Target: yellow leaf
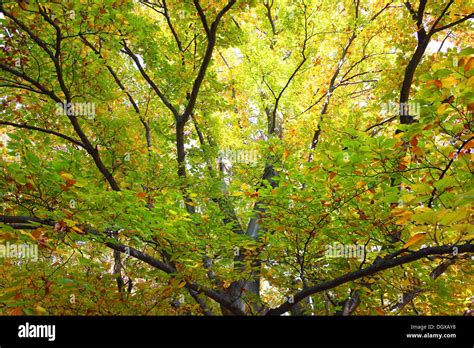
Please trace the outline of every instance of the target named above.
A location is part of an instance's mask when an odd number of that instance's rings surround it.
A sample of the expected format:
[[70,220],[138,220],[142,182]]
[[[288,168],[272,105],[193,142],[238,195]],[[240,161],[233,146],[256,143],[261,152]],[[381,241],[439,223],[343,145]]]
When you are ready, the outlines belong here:
[[61,172],[60,175],[63,179],[68,180],[73,180],[73,178],[74,178],[72,174],[64,172]]
[[408,211],[398,207],[399,208],[394,208],[391,212],[391,214],[397,217],[398,217],[398,220],[394,223],[400,225],[410,220],[410,219],[413,214],[412,212]]
[[474,240],[474,233],[469,233],[471,234],[466,235],[461,238],[461,241],[467,241]]
[[391,214],[395,216],[400,216],[405,214],[406,210],[403,208],[397,207],[391,210]]
[[474,85],[474,76],[472,76],[468,79],[467,84],[468,87],[473,87]]
[[[470,224],[457,224],[450,226],[449,229],[458,232],[470,232],[472,229],[472,225]],[[463,238],[465,241],[468,236],[474,237],[473,236],[472,232],[471,234]]]
[[404,249],[409,247],[421,241],[426,237],[426,233],[418,233],[408,239],[407,243],[404,244],[402,248]]
[[405,156],[400,160],[400,164],[404,165],[406,166],[410,164],[411,160],[410,156]]
[[441,104],[437,109],[436,112],[437,114],[441,114],[448,108],[449,108],[450,105],[446,103]]
[[47,312],[45,308],[44,310],[44,308],[40,306],[36,306],[34,309],[34,310],[37,315],[46,314]]
[[245,183],[244,183],[239,187],[243,190],[241,191],[249,191],[251,187],[249,187],[251,186]]
[[83,230],[76,226],[73,226],[71,229],[76,232],[80,234],[84,234]]
[[395,224],[400,225],[404,224],[405,223],[410,220],[412,214],[410,213],[408,214],[406,214],[400,217],[395,223]]
[[444,88],[450,88],[457,84],[458,81],[457,80],[454,76],[451,76],[441,79],[442,84]]
[[29,237],[34,240],[36,240],[34,236],[29,232],[23,231],[24,230],[20,230],[20,233]]
[[102,261],[102,266],[104,269],[108,269],[110,267],[110,263],[106,261],[104,261],[103,263]]
[[15,239],[16,235],[12,233],[8,232],[0,232],[0,240],[8,240]]
[[416,196],[413,194],[405,194],[401,196],[402,201],[405,203],[411,203],[414,199],[415,201]]
[[453,211],[449,212],[441,218],[440,223],[444,225],[452,225],[454,221],[455,222],[460,221],[467,217],[467,211],[463,210],[459,210],[457,211]]

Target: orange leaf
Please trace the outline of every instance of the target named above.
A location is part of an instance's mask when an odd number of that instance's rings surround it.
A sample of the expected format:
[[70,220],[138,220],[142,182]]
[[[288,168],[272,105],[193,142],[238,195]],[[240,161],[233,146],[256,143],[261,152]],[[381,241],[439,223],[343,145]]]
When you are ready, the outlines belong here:
[[67,180],[66,182],[66,186],[69,187],[73,186],[74,185],[76,181],[74,180]]
[[409,247],[414,244],[422,240],[426,237],[426,233],[418,233],[408,239],[408,241],[404,244],[402,248],[404,249]]
[[173,287],[166,287],[163,291],[161,295],[166,298],[167,297],[168,297],[172,294],[174,290]]
[[135,195],[139,198],[145,198],[147,194],[145,193],[147,192],[139,192]]
[[412,153],[419,155],[423,155],[423,150],[420,148],[416,146],[414,147],[413,147],[411,151],[412,151]]
[[20,308],[18,307],[10,311],[10,315],[12,315],[16,316],[21,315],[23,314],[23,310]]
[[464,147],[465,149],[469,149],[473,147],[474,147],[474,140],[470,140]]
[[474,57],[471,57],[467,63],[465,64],[464,68],[465,72],[467,72],[471,70],[474,66]]
[[442,82],[439,80],[432,80],[428,81],[426,85],[427,85],[428,89],[431,85],[433,85],[438,88],[441,88],[442,86]]
[[410,220],[412,214],[413,213],[400,208],[396,208],[392,210],[392,213],[393,215],[398,217],[398,220],[394,224],[401,225]]
[[41,235],[42,234],[42,230],[38,228],[39,229],[36,229],[31,233],[33,237],[37,240]]

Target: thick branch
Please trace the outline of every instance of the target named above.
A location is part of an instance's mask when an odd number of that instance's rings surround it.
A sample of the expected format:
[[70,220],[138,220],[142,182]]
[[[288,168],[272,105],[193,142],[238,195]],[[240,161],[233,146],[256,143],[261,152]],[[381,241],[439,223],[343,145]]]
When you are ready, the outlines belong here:
[[469,19],[473,19],[474,17],[474,13],[472,13],[460,19],[446,25],[436,28],[433,27],[434,32],[438,32],[452,27],[463,22],[468,20]]
[[374,264],[363,269],[348,273],[332,280],[321,283],[303,290],[296,294],[293,298],[294,299],[293,303],[286,302],[280,306],[269,311],[266,315],[280,315],[288,311],[294,305],[310,295],[326,290],[334,288],[342,284],[375,274],[381,271],[392,268],[424,258],[431,255],[438,255],[451,254],[454,252],[459,253],[474,252],[474,244],[464,244],[462,245],[445,245],[441,246],[424,248],[410,254],[394,258],[385,258]]
[[[134,248],[119,243],[119,242],[115,240],[113,241],[106,241],[104,244],[111,249],[118,251],[142,261],[170,275],[176,274],[177,270],[171,265],[163,262]],[[221,295],[217,291],[203,287],[195,283],[186,282],[186,288],[195,292],[204,294],[237,315],[244,315],[246,314],[234,306]],[[10,216],[0,215],[0,223],[10,224],[28,224],[35,223],[50,226],[54,226],[55,222],[48,219],[42,219],[34,217],[24,216]],[[103,237],[102,233],[89,228],[84,229],[93,235]]]
[[179,122],[186,123],[193,112],[195,106],[199,91],[212,57],[214,47],[216,43],[216,35],[218,26],[221,19],[224,14],[229,11],[236,1],[237,0],[230,0],[226,6],[219,12],[214,21],[209,29],[206,18],[200,5],[198,0],[194,0],[194,3],[202,22],[207,35],[207,47],[201,64],[190,95],[189,101],[183,114],[179,119]]

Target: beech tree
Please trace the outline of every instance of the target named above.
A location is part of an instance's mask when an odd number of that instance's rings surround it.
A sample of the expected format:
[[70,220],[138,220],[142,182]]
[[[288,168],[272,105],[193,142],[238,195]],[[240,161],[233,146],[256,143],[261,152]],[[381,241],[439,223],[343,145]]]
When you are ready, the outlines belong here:
[[[76,0],[72,1],[4,0],[0,5],[1,50],[0,63],[0,153],[0,235],[3,257],[0,280],[0,314],[91,315],[446,315],[471,313],[473,291],[468,285],[472,270],[473,169],[474,51],[472,44],[472,9],[466,1],[310,0]],[[27,257],[20,247],[31,247],[37,257]]]

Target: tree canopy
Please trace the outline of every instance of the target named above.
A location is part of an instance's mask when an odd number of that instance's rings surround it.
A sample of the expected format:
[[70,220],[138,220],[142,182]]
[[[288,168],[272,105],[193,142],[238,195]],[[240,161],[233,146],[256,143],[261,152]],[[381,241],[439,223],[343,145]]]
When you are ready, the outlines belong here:
[[[5,0],[0,3],[0,137],[0,237],[4,252],[0,276],[0,314],[93,315],[445,315],[469,313],[472,305],[473,169],[474,52],[472,34],[472,6],[461,0],[341,0],[77,0],[71,1]],[[25,252],[9,257],[23,246],[31,247],[37,257],[26,257]]]

